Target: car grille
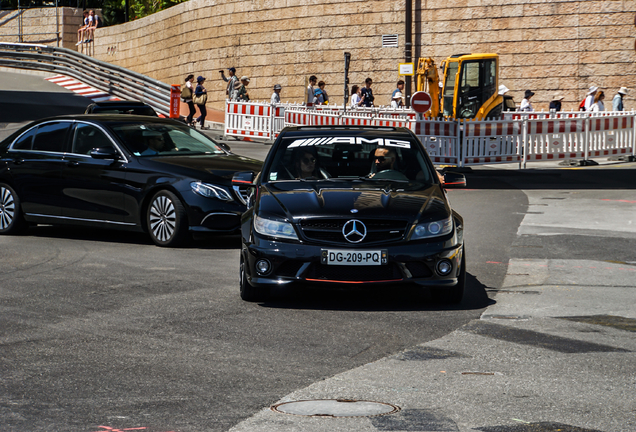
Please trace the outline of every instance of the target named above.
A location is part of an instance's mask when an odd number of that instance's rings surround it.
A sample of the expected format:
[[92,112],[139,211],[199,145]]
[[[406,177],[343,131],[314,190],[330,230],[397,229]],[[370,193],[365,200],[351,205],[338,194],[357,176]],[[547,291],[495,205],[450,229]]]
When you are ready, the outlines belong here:
[[429,267],[425,263],[421,261],[411,261],[406,263],[406,266],[413,278],[427,278],[432,276],[433,274]]
[[[353,244],[345,239],[342,231],[344,226],[350,219],[327,219],[320,218],[316,219],[305,219],[300,222],[300,227],[306,239],[323,243],[327,243],[349,245]],[[361,219],[367,229],[367,235],[362,241],[356,244],[362,245],[372,243],[393,242],[403,239],[409,222],[401,220],[389,220]]]
[[275,274],[279,276],[288,277],[295,277],[298,272],[303,265],[303,261],[288,260],[283,263],[275,270]]
[[310,279],[332,281],[362,281],[364,282],[400,280],[404,277],[395,264],[375,266],[345,266],[333,265],[313,264],[305,276],[306,279]]

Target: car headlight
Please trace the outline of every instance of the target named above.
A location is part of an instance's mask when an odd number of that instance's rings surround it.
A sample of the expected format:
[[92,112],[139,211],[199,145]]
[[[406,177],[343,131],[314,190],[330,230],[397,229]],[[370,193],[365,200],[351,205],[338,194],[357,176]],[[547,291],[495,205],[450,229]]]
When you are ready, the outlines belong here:
[[232,201],[233,199],[229,192],[221,187],[214,185],[206,183],[198,182],[192,182],[191,187],[194,192],[204,197],[209,198],[214,198],[225,201]]
[[425,223],[423,223],[416,225],[410,240],[415,240],[427,238],[431,238],[446,235],[452,231],[453,227],[452,217],[450,215],[447,219]]
[[257,214],[254,218],[254,230],[258,233],[262,235],[287,239],[298,240],[297,235],[292,225],[288,222],[278,221],[260,217]]

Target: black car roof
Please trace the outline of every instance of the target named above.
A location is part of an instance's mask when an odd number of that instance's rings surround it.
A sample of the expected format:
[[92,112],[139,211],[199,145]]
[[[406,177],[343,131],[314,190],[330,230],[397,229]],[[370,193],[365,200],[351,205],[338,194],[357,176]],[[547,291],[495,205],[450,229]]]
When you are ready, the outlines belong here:
[[142,115],[118,114],[76,114],[74,115],[65,115],[43,118],[31,123],[32,124],[48,121],[59,120],[77,120],[101,122],[119,121],[120,122],[138,122],[155,123],[159,122],[168,123],[174,123],[182,125],[185,124],[174,119]]
[[114,106],[150,106],[143,102],[137,101],[123,100],[125,101],[107,101],[95,102],[91,103],[91,105],[101,106],[105,107]]

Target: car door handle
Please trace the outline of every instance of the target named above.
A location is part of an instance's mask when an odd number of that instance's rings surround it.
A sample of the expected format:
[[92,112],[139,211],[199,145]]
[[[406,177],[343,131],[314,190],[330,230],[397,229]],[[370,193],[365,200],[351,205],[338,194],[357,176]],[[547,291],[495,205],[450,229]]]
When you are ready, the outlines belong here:
[[67,164],[68,166],[73,167],[79,166],[81,164],[77,161],[68,161]]
[[22,158],[15,158],[14,160],[13,158],[13,163],[17,165],[19,165],[25,162],[26,161]]

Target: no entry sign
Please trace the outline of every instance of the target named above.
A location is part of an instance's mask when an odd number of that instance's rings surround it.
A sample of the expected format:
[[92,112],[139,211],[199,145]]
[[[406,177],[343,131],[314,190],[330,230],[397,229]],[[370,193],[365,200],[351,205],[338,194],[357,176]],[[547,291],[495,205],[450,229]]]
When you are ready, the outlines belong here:
[[418,113],[422,114],[426,112],[431,108],[432,104],[432,100],[429,94],[425,92],[420,91],[413,94],[411,98],[411,105],[412,109]]

